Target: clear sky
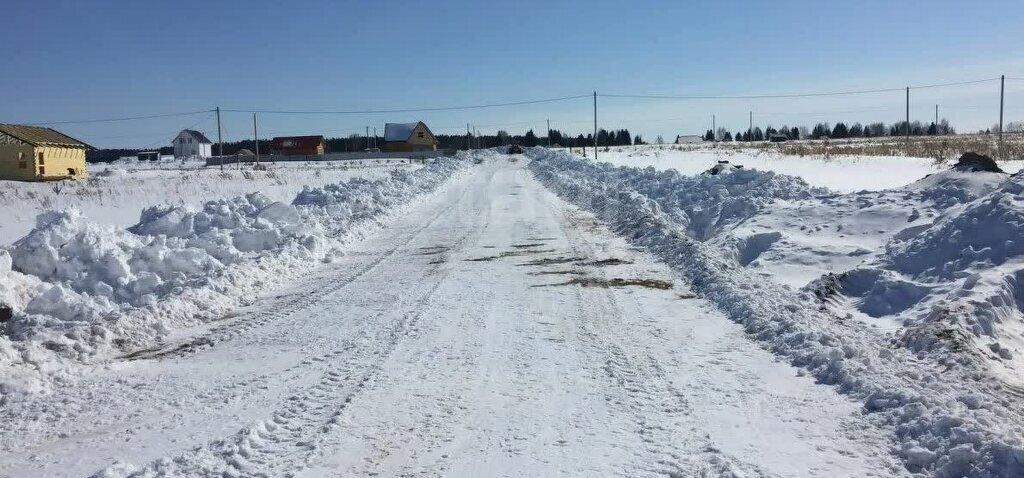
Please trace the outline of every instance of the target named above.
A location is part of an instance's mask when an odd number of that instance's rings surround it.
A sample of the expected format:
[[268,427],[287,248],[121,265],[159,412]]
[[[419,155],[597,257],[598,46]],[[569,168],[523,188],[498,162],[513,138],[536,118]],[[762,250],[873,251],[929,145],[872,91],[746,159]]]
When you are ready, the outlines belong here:
[[[812,92],[900,87],[1006,76],[1024,78],[1024,2],[1017,0],[983,1],[637,1],[321,1],[317,2],[203,1],[40,1],[5,4],[2,40],[0,122],[34,123],[195,111],[211,109],[334,110],[391,109],[496,103],[598,93],[622,94],[715,95]],[[712,114],[730,130],[745,129],[750,110],[757,125],[809,125],[819,121],[896,121],[903,118],[903,92],[855,96],[762,100],[663,100],[599,98],[599,124],[607,128],[626,127],[648,139],[698,133],[710,128]],[[389,122],[424,120],[438,133],[464,133],[467,122],[490,134],[497,129],[544,132],[546,118],[564,132],[585,132],[592,128],[590,98],[562,102],[466,111],[361,115],[261,115],[261,136],[280,134],[346,135]],[[984,128],[998,121],[998,82],[913,91],[911,119],[932,120],[935,106],[962,131]],[[94,124],[67,124],[54,126],[99,147],[168,145],[176,131],[193,125],[215,138],[216,126],[209,114]],[[1007,81],[1007,120],[1024,120],[1024,81]],[[226,140],[251,136],[251,115],[232,113],[222,116]]]

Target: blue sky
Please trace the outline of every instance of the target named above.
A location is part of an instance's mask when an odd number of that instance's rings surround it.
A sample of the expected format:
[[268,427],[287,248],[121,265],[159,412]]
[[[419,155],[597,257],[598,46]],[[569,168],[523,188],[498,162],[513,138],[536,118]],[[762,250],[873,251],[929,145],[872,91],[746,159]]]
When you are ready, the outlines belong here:
[[[426,2],[397,1],[247,2],[43,1],[8,4],[0,37],[7,46],[0,81],[3,92],[0,122],[63,121],[203,110],[218,106],[229,109],[345,110],[411,108],[516,101],[591,93],[716,95],[808,92],[896,87],[1006,76],[1024,78],[1024,4],[1018,0],[970,2],[963,1],[753,2],[692,1]],[[846,97],[770,100],[680,100],[600,99],[598,120],[603,128],[626,128],[647,138],[705,131],[715,113],[720,127],[745,129],[749,110],[759,125],[810,124],[819,121],[895,121],[903,118],[902,92]],[[481,131],[543,129],[549,117],[553,127],[575,133],[589,131],[592,106],[588,98],[557,103],[467,111],[339,116],[262,115],[260,135],[287,134],[347,135],[389,121],[425,120],[438,133],[464,132],[466,123],[477,125]],[[912,119],[931,120],[935,105],[962,131],[988,126],[998,120],[998,82],[912,92]],[[217,127],[208,113],[194,116],[93,124],[71,124],[55,126],[100,147],[165,145],[180,128],[192,126],[215,135]],[[1007,119],[1024,119],[1024,81],[1007,81]],[[251,115],[224,114],[226,140],[251,136]]]

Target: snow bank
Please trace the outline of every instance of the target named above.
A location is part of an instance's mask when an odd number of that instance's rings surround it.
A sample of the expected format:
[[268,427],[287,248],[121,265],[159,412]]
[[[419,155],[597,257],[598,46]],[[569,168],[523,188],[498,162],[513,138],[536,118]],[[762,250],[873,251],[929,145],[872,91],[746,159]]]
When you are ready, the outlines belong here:
[[[892,430],[896,448],[910,471],[941,477],[1003,477],[1024,475],[1024,410],[973,362],[955,354],[940,354],[919,358],[912,350],[893,345],[886,335],[821,309],[810,294],[797,292],[750,273],[715,245],[695,240],[693,216],[678,211],[707,212],[716,198],[727,203],[764,205],[777,198],[800,197],[813,193],[803,182],[759,171],[744,171],[745,182],[755,187],[729,189],[727,181],[744,177],[731,174],[681,180],[678,174],[594,164],[565,153],[536,148],[526,152],[533,160],[529,166],[537,178],[564,198],[598,215],[617,232],[661,258],[692,282],[691,287],[725,311],[730,318],[742,324],[751,336],[820,380],[861,401],[873,421]],[[708,225],[737,217],[726,208],[709,216]]]
[[35,229],[0,254],[0,303],[13,311],[0,336],[0,399],[42,390],[62,367],[106,357],[111,353],[150,345],[173,329],[217,318],[268,288],[301,274],[318,261],[328,259],[346,242],[358,237],[361,226],[370,226],[415,197],[434,190],[469,162],[461,157],[439,159],[413,172],[399,171],[379,179],[358,178],[320,188],[305,188],[290,205],[272,200],[259,193],[208,202],[199,210],[183,206],[158,206],[145,209],[136,225],[126,229],[91,223],[75,210],[51,211],[39,215]]
[[[726,173],[713,175],[708,174],[685,176],[674,170],[659,171],[651,167],[641,169],[637,168],[615,167],[610,164],[567,160],[560,163],[567,173],[580,172],[565,179],[580,182],[566,187],[587,189],[592,183],[608,184],[611,190],[635,190],[657,203],[662,210],[684,228],[690,236],[699,240],[705,240],[724,229],[751,217],[776,199],[805,199],[817,194],[827,194],[828,190],[810,186],[800,178],[749,169],[725,168]],[[572,159],[571,155],[559,152],[559,158]]]
[[[143,209],[159,204],[202,208],[205,202],[217,198],[230,198],[257,191],[272,200],[290,203],[304,186],[319,187],[345,181],[354,177],[377,179],[386,177],[392,169],[414,170],[420,166],[407,164],[406,159],[374,161],[279,162],[262,165],[265,169],[252,169],[251,165],[231,166],[224,170],[217,168],[164,168],[120,167],[108,164],[88,164],[89,178],[83,181],[49,182],[45,183],[5,181],[0,182],[0,204],[0,245],[9,245],[28,234],[35,226],[37,215],[48,210],[78,209],[92,222],[128,228],[136,223]],[[154,167],[158,162],[145,162]],[[190,162],[200,166],[203,162]]]

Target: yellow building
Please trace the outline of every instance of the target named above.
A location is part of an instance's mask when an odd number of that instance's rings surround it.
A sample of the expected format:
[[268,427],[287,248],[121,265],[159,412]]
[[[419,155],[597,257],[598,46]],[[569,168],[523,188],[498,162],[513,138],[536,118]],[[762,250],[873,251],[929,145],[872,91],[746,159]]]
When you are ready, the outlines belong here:
[[0,180],[12,180],[35,181],[69,179],[81,179],[86,177],[86,151],[90,146],[50,128],[20,125],[0,124]]
[[422,121],[414,123],[385,123],[384,151],[393,152],[404,152],[433,151],[437,149],[438,142],[433,134],[424,123]]

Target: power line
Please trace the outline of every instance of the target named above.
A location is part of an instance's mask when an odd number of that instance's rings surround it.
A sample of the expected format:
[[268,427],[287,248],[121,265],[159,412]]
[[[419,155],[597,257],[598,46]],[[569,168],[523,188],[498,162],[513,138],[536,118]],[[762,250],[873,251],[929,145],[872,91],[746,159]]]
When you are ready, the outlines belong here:
[[475,105],[440,107],[432,107],[401,109],[367,110],[316,111],[292,110],[265,110],[243,109],[222,109],[223,112],[242,113],[283,114],[370,114],[445,111],[478,109],[546,103],[556,102],[589,97],[589,94],[545,99]]
[[[705,100],[724,99],[768,99],[835,96],[852,95],[905,91],[906,87],[887,88],[830,92],[787,94],[728,95],[641,95],[619,94],[599,94],[599,96],[617,98],[667,99]],[[986,79],[973,80],[958,82],[913,86],[909,89],[919,89],[966,85],[994,81],[998,82],[999,78],[990,78]]]
[[[471,105],[414,108],[322,111],[302,110],[221,109],[222,112],[271,114],[344,115],[426,112],[468,110],[550,103],[592,97],[593,93],[587,94],[542,99]],[[665,99],[698,100],[759,99],[802,98],[869,94],[904,91],[906,87],[886,88],[809,93],[733,95],[655,95],[633,94],[597,94],[597,96],[612,98]],[[211,109],[196,111],[142,115],[125,117],[27,123],[31,125],[49,125],[82,124],[116,122],[196,115],[215,111]],[[924,89],[968,85],[996,81],[1000,78],[987,78],[975,80],[911,86],[910,89]],[[1024,81],[1022,77],[1007,77],[1006,79],[1017,81]],[[496,123],[490,126],[501,125]]]
[[183,116],[188,116],[211,112],[214,110],[201,110],[190,112],[146,115],[129,117],[113,118],[84,120],[62,121],[27,123],[27,125],[37,126],[48,125],[73,124],[99,123],[108,122],[113,122],[160,118]]

